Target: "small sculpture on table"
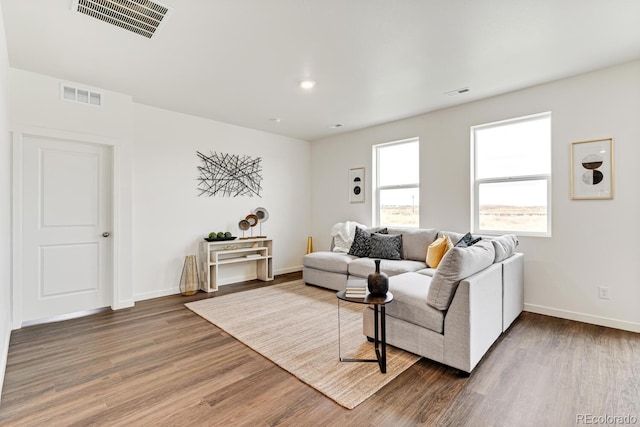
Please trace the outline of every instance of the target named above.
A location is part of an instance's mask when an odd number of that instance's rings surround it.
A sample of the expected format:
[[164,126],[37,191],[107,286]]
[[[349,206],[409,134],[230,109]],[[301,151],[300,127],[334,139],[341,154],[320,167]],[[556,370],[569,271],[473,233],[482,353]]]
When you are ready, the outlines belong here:
[[[253,227],[259,225],[260,227],[259,235],[254,238],[266,238],[266,236],[262,234],[262,228],[261,230],[262,222],[266,221],[269,216],[268,211],[264,208],[256,208],[253,212],[246,216],[245,219],[241,220],[238,225],[243,232],[243,236],[239,239],[253,239]],[[245,231],[250,229],[250,237],[245,237]]]
[[242,240],[247,239],[249,238],[245,237],[245,231],[251,228],[250,222],[245,219],[242,219],[238,224],[239,229],[242,230],[243,235],[244,236],[239,239]]
[[250,214],[246,216],[245,220],[248,221],[251,228],[251,233],[250,231],[251,237],[252,239],[253,237],[253,226],[254,228],[257,224],[258,226],[259,221],[258,217],[254,214]]
[[269,217],[269,213],[266,209],[262,207],[259,207],[253,210],[253,214],[258,218],[259,224],[259,234],[256,238],[265,238],[268,236],[263,235],[262,230],[262,223],[267,221]]

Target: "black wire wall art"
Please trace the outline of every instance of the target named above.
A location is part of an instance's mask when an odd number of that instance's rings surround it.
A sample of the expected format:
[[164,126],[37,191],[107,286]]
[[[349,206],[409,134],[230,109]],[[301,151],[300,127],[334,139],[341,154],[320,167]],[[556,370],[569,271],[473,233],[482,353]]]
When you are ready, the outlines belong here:
[[198,180],[198,196],[206,195],[210,197],[215,196],[230,197],[247,196],[251,197],[256,196],[260,197],[262,174],[261,158],[244,155],[239,155],[210,152],[209,156],[198,151],[197,156],[202,161],[202,165],[198,166],[199,175]]

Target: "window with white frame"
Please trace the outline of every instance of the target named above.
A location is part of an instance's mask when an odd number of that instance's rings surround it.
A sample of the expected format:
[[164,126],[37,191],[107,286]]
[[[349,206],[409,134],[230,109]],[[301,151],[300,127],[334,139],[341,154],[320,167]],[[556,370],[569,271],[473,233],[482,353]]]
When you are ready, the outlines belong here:
[[494,234],[513,233],[521,235],[544,236],[551,236],[551,112],[471,127],[473,189],[472,194],[473,218],[473,231],[482,234]]
[[373,210],[375,224],[381,226],[393,225],[398,226],[419,227],[419,142],[417,138],[377,145],[373,147],[373,164],[375,188]]

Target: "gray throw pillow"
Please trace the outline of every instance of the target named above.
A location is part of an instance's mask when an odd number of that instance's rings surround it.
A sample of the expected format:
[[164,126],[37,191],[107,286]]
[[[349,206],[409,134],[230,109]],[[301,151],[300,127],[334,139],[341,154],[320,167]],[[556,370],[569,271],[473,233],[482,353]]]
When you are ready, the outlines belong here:
[[508,234],[506,235],[500,236],[493,239],[491,241],[494,247],[495,253],[494,263],[500,262],[514,254],[516,248],[519,243],[516,236],[513,234]]
[[370,249],[369,258],[377,258],[395,260],[400,260],[402,252],[402,235],[387,235],[375,233],[371,235],[370,244]]
[[481,240],[472,246],[466,247],[454,247],[447,252],[438,266],[431,282],[428,293],[427,304],[439,310],[447,310],[452,300],[460,281],[488,267],[493,263],[495,252],[493,245],[489,240]]
[[[371,233],[360,227],[356,227],[355,232],[354,239],[352,244],[349,250],[348,254],[359,257],[368,257],[370,252],[370,247]],[[384,228],[378,231],[378,233],[386,234],[388,229]]]

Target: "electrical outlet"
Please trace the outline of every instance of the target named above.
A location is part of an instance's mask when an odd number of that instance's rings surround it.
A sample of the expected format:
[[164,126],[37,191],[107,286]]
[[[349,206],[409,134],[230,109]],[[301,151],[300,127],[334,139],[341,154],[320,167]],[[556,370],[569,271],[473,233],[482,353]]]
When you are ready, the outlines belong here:
[[610,291],[608,287],[600,286],[599,289],[599,298],[604,299],[610,299]]

